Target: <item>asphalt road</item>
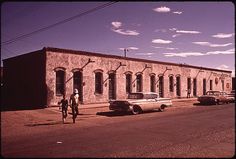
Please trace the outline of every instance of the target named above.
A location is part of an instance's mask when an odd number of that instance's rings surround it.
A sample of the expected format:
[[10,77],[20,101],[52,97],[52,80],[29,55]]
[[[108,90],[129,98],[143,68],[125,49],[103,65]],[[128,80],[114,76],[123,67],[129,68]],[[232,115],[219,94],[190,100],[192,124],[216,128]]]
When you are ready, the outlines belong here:
[[[105,109],[95,114],[83,110],[74,125],[69,117],[66,124],[61,124],[61,120],[54,120],[59,114],[55,112],[47,112],[47,117],[54,116],[54,118],[50,118],[34,121],[35,119],[29,113],[24,114],[29,120],[25,120],[23,125],[14,127],[9,127],[10,120],[4,120],[1,126],[9,125],[6,130],[2,127],[2,139],[1,143],[2,148],[1,155],[4,157],[28,157],[32,158],[39,157],[91,157],[95,158],[102,157],[110,158],[117,157],[153,157],[157,158],[164,157],[233,157],[235,154],[235,103],[224,105],[203,106],[199,105],[193,105],[190,103],[180,109],[177,107],[169,108],[164,112],[150,112],[138,115],[121,114],[113,113]],[[38,110],[38,114],[44,113],[43,110]],[[20,115],[15,112],[14,116]],[[3,114],[2,118],[6,118]],[[21,121],[14,121],[15,123]]]

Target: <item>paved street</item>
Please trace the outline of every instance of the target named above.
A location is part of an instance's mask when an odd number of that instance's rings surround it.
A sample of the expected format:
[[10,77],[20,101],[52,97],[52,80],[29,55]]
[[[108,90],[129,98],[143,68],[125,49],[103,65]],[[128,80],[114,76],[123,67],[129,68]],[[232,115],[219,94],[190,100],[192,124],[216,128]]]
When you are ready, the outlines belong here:
[[70,115],[65,124],[61,123],[60,113],[57,108],[52,108],[32,110],[1,112],[2,141],[1,154],[5,157],[215,157],[230,157],[234,156],[235,150],[235,103],[224,105],[203,106],[193,103],[197,101],[175,102],[173,107],[167,108],[165,112],[150,112],[138,115],[120,114],[109,111],[107,107],[103,107],[94,109],[81,109],[79,117],[74,125]]

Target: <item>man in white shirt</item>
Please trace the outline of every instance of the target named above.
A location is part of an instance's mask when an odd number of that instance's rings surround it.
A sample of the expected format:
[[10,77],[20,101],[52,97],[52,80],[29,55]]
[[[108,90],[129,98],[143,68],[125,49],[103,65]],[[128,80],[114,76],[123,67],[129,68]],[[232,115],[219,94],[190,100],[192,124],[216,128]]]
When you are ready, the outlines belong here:
[[72,108],[72,114],[74,114],[74,110],[76,114],[75,115],[75,119],[79,113],[78,107],[79,103],[79,94],[78,89],[74,89],[74,93],[71,95],[70,100],[70,104]]

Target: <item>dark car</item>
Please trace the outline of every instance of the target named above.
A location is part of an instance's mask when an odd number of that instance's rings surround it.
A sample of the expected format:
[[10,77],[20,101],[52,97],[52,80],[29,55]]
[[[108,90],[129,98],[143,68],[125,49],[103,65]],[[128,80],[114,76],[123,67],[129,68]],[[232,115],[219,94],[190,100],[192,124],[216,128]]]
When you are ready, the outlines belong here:
[[197,98],[198,101],[202,104],[214,104],[229,103],[230,101],[231,100],[227,97],[227,93],[220,91],[208,91],[207,90],[206,95],[203,95]]

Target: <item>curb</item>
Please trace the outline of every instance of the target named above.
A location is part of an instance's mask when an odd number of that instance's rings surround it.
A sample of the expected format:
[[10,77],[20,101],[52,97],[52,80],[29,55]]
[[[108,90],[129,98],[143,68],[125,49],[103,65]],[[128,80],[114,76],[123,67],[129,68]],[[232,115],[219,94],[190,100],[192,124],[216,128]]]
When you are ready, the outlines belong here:
[[[79,109],[93,109],[100,108],[104,108],[109,106],[109,103],[105,103],[101,104],[88,104],[80,106],[79,105]],[[197,100],[197,98],[183,98],[181,99],[172,99],[172,102],[177,102],[192,101]],[[48,107],[49,109],[51,108],[54,109],[52,108],[57,109],[58,109],[58,106],[54,105],[56,106],[52,106]]]

